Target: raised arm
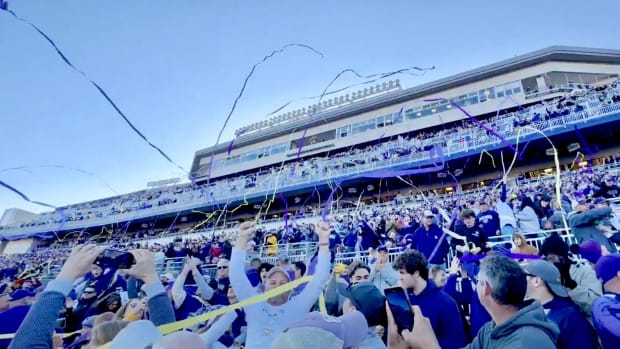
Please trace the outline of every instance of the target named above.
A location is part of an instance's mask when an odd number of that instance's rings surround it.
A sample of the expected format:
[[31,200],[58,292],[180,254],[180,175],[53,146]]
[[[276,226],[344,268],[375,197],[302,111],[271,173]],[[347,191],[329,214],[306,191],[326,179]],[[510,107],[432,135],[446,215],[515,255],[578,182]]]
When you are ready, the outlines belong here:
[[181,272],[177,277],[174,282],[171,290],[174,306],[178,309],[182,305],[184,301],[187,296],[187,292],[185,291],[184,286],[187,276],[190,271],[190,267],[188,263],[186,263],[183,268]]
[[319,238],[318,247],[319,245],[318,257],[318,261],[315,272],[310,282],[306,286],[300,294],[292,299],[291,302],[295,302],[295,306],[299,306],[305,309],[309,309],[314,305],[328,280],[330,273],[330,262],[331,254],[329,248],[329,239],[332,229],[330,225],[326,222],[320,221],[316,227],[316,232]]
[[240,301],[256,296],[258,294],[255,288],[251,284],[245,272],[245,264],[247,257],[247,244],[255,232],[256,228],[256,222],[245,222],[238,226],[238,236],[235,247],[233,247],[232,252],[229,269],[229,274],[230,284],[234,291]]
[[190,262],[191,271],[194,279],[197,285],[199,291],[202,298],[208,301],[211,301],[215,292],[208,284],[198,269],[198,260],[193,258]]
[[174,322],[175,318],[174,310],[163,286],[160,281],[155,268],[155,262],[154,253],[147,250],[135,250],[130,252],[134,255],[136,261],[131,269],[123,270],[123,272],[136,278],[144,282],[142,289],[145,293],[148,301],[150,320],[154,325],[158,326]]
[[71,290],[73,283],[76,279],[85,275],[96,258],[106,247],[91,245],[82,245],[74,248],[70,256],[66,261],[56,279],[49,283],[37,302],[31,308],[18,330],[14,338],[9,345],[9,349],[19,349],[23,348],[36,349],[52,349],[53,345],[53,336],[56,320],[61,310],[65,304],[65,298]]
[[212,348],[213,344],[218,341],[221,336],[225,334],[237,317],[237,313],[235,311],[231,311],[223,315],[212,324],[212,325],[205,333],[201,334],[201,338],[203,339],[206,344],[206,348]]

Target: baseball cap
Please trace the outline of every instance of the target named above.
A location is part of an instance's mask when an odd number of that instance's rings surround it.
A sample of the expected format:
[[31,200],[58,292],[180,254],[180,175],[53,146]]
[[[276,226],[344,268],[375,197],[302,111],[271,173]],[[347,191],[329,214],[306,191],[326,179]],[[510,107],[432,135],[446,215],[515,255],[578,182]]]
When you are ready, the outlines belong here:
[[556,296],[563,297],[568,297],[568,292],[564,287],[561,282],[561,276],[559,271],[555,265],[550,262],[542,260],[536,260],[528,263],[524,268],[526,273],[532,276],[538,277],[542,279]]
[[366,319],[370,327],[381,325],[385,325],[387,322],[387,317],[385,309],[385,297],[377,287],[373,283],[364,281],[351,286],[339,283],[337,286],[337,292],[344,297],[349,299],[352,302],[356,309],[362,313]]
[[386,245],[380,245],[379,248],[378,246],[376,251],[378,252],[383,251],[387,252],[388,250]]
[[435,217],[435,216],[432,211],[428,210],[425,210],[424,213],[424,217]]
[[291,278],[289,272],[283,268],[279,267],[273,267],[267,274],[266,278],[271,278],[271,276],[278,272],[282,273],[287,276],[287,277],[290,282]]
[[20,300],[24,298],[31,297],[35,297],[36,295],[35,293],[26,291],[27,290],[19,289],[11,294],[9,298],[9,301],[16,301]]
[[470,209],[466,209],[461,212],[461,217],[464,218],[472,217],[476,217],[475,211],[474,211]]
[[605,199],[601,197],[598,197],[594,199],[592,203],[595,205],[600,204],[606,202],[606,200]]
[[290,349],[305,348],[338,349],[347,348],[357,346],[364,340],[368,332],[368,325],[362,313],[357,310],[339,317],[334,317],[323,315],[319,312],[313,312],[309,313],[301,320],[293,324],[278,336],[272,344],[271,349]]
[[601,257],[595,265],[595,269],[597,276],[601,281],[603,285],[617,276],[618,272],[620,272],[620,254],[616,253]]

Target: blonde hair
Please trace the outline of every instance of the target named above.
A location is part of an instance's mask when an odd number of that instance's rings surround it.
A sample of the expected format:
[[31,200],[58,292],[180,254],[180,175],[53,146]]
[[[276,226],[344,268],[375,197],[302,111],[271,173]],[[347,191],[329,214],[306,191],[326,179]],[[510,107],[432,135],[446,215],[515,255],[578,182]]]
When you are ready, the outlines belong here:
[[[126,312],[128,307],[131,302],[136,301],[141,301],[141,299],[139,298],[132,298],[125,303],[119,308],[114,317],[114,320],[125,320]],[[143,318],[146,318],[146,308],[143,315]]]
[[96,348],[112,341],[120,331],[124,329],[129,323],[128,321],[119,321],[115,320],[102,323],[94,327],[91,332],[90,336],[90,340],[89,347]]

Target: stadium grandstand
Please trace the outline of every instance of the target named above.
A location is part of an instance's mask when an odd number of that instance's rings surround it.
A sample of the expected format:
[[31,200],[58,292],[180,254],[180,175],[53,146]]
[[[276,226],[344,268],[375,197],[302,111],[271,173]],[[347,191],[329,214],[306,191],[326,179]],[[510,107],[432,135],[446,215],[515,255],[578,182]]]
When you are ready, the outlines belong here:
[[[237,131],[232,150],[228,153],[229,142],[198,151],[192,166],[193,183],[182,185],[176,184],[68,206],[39,215],[9,209],[2,217],[0,235],[5,240],[59,235],[80,229],[85,237],[120,224],[127,231],[148,231],[155,227],[190,225],[205,214],[192,211],[213,212],[225,205],[229,210],[220,220],[234,224],[235,217],[243,217],[262,207],[262,218],[281,217],[286,209],[298,211],[303,202],[318,203],[318,197],[327,198],[331,191],[329,183],[340,182],[342,201],[381,200],[412,189],[388,173],[382,181],[364,177],[367,173],[376,178],[377,170],[403,170],[430,167],[435,170],[411,178],[418,188],[448,194],[490,185],[502,177],[502,153],[506,167],[513,156],[501,138],[515,144],[519,136],[519,161],[511,173],[524,179],[554,174],[553,157],[548,155],[551,144],[527,125],[545,134],[558,149],[562,171],[575,166],[575,158],[586,159],[589,166],[610,163],[619,152],[615,142],[618,126],[620,51],[551,47],[417,87],[402,90],[399,81],[393,81],[258,122]],[[453,106],[457,104],[467,110],[473,119]],[[285,200],[273,200],[274,193],[283,194]],[[495,131],[496,135],[488,132],[480,123]],[[427,102],[440,97],[448,100]]]
[[[247,248],[242,257],[255,265],[255,287],[264,291],[269,269],[275,265],[290,271],[289,281],[306,273],[306,266],[319,268],[322,247],[328,245],[332,265],[343,265],[349,282],[360,267],[381,291],[398,283],[398,273],[376,281],[381,269],[374,269],[378,260],[404,268],[403,256],[418,258],[402,251],[418,250],[433,276],[459,273],[459,282],[476,273],[481,264],[466,258],[492,252],[509,255],[520,262],[541,256],[570,254],[585,260],[587,246],[596,245],[599,251],[616,252],[620,244],[620,148],[617,141],[620,129],[620,51],[614,50],[554,46],[412,88],[404,88],[399,80],[386,81],[353,93],[321,99],[316,104],[270,117],[237,130],[235,139],[195,152],[189,183],[166,182],[142,191],[65,206],[40,214],[14,209],[7,210],[0,221],[0,277],[12,281],[12,288],[34,290],[34,285],[55,278],[75,244],[90,242],[124,250],[147,249],[153,251],[158,273],[165,288],[191,277],[193,287],[202,287],[193,269],[198,268],[216,294],[225,298],[232,283],[227,273],[234,268],[234,244]],[[117,293],[126,299],[128,286],[117,271],[94,267],[88,277],[107,281],[76,283],[74,299],[86,289],[106,298]],[[90,313],[85,311],[77,317],[65,312],[66,332],[78,330]],[[255,236],[246,240],[240,222],[257,221]],[[592,317],[592,299],[572,299]],[[198,309],[184,313],[175,305],[176,321],[192,317]],[[473,313],[462,313],[467,332],[474,327]],[[446,283],[439,277],[432,281],[442,288]],[[326,232],[322,221],[329,221],[331,230]],[[561,270],[563,283],[570,266]],[[180,300],[171,289],[173,303]],[[422,230],[427,238],[415,233]]]

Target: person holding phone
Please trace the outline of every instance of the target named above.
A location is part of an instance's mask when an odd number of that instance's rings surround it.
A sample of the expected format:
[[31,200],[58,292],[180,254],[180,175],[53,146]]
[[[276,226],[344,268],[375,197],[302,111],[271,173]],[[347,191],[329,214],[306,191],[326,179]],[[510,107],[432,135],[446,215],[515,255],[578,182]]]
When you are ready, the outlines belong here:
[[[471,344],[462,348],[466,349],[525,348],[530,349],[555,349],[559,332],[557,326],[547,319],[542,305],[537,301],[524,301],[527,288],[527,280],[526,273],[516,261],[503,256],[494,255],[485,258],[481,262],[476,290],[482,303],[491,315],[492,321],[488,322],[480,331]],[[390,349],[445,349],[434,332],[431,319],[427,318],[425,310],[413,305],[412,309],[415,319],[412,331],[404,330],[398,333],[395,317],[387,306],[388,328],[388,345]]]
[[424,255],[415,249],[404,253],[399,256],[394,263],[394,268],[399,271],[400,277],[400,286],[406,290],[409,300],[412,305],[418,305],[430,320],[434,332],[440,344],[442,349],[461,348],[467,344],[467,340],[457,304],[450,296],[439,289],[429,278],[429,273],[427,261]]

